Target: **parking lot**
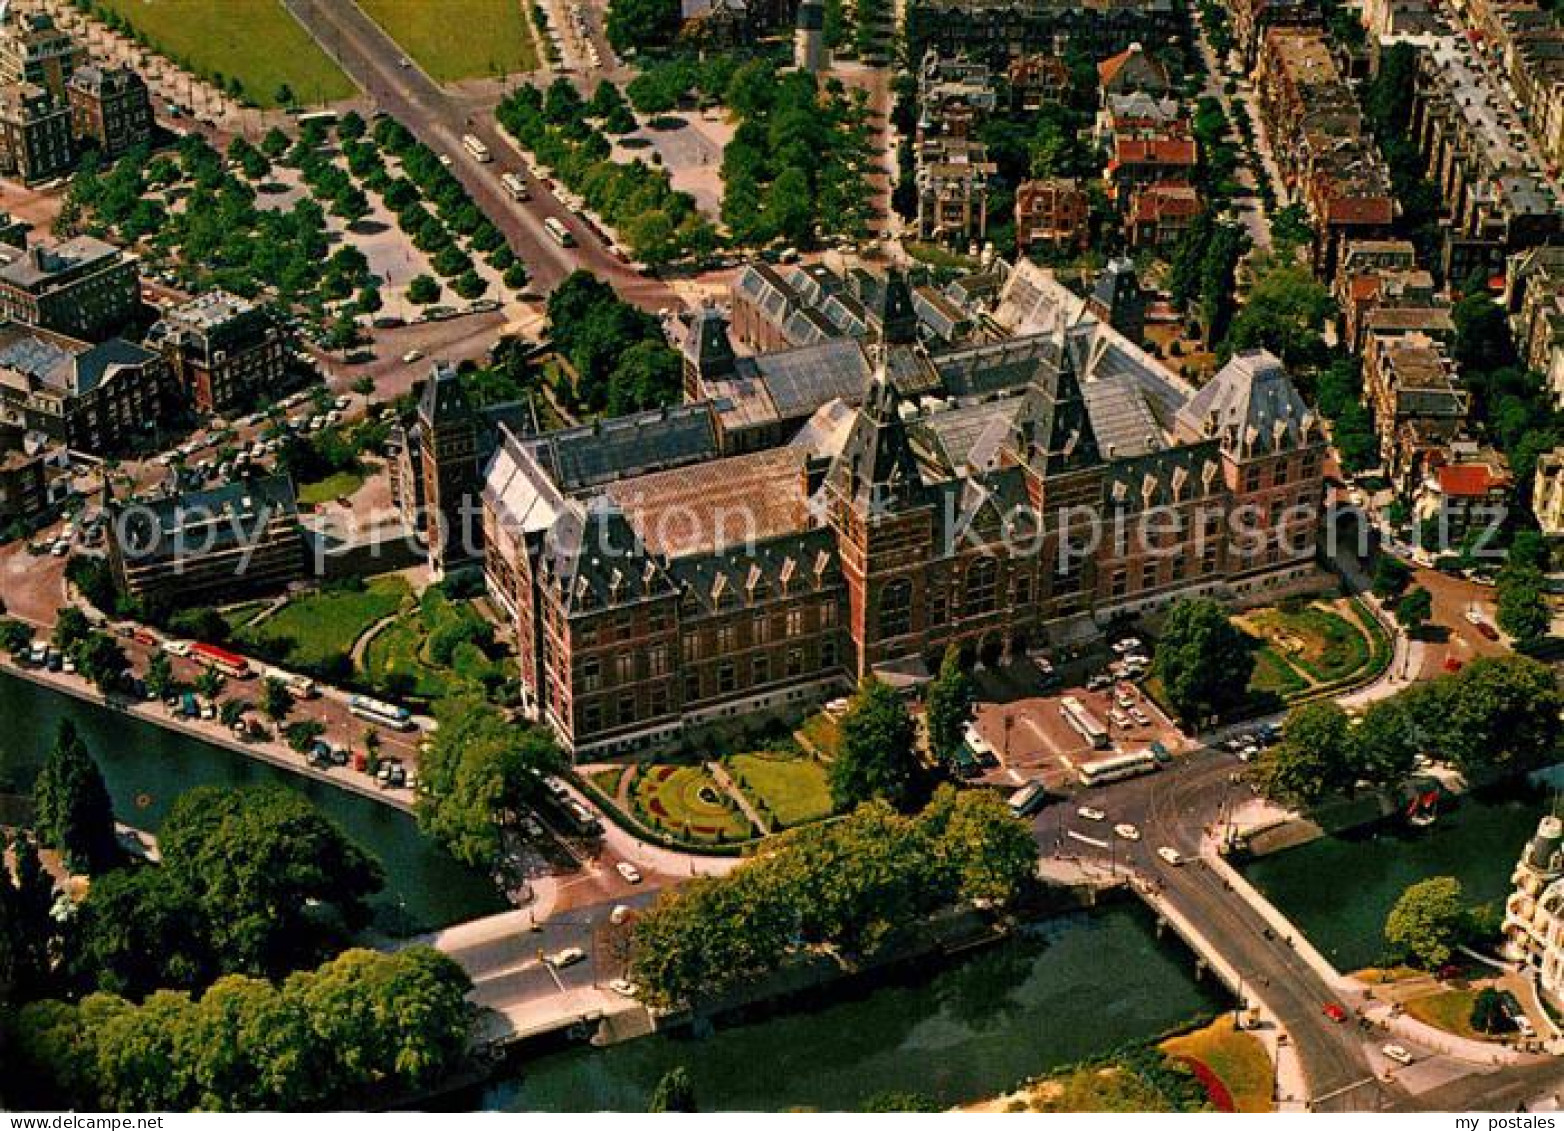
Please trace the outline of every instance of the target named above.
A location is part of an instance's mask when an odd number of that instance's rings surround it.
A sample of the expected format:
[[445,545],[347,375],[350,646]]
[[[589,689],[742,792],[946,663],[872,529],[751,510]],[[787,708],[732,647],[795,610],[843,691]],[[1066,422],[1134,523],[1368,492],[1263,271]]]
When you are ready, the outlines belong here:
[[[1025,659],[977,674],[979,697],[973,726],[977,735],[992,748],[995,763],[974,781],[1004,787],[1040,780],[1052,793],[1077,785],[1080,764],[1122,753],[1144,752],[1157,746],[1173,755],[1194,746],[1140,686],[1135,668],[1142,676],[1147,665],[1124,667],[1122,658],[1102,648],[1060,667],[1051,677],[1035,660]],[[1106,745],[1097,745],[1065,717],[1065,700],[1073,699],[1089,719],[1104,730]]]

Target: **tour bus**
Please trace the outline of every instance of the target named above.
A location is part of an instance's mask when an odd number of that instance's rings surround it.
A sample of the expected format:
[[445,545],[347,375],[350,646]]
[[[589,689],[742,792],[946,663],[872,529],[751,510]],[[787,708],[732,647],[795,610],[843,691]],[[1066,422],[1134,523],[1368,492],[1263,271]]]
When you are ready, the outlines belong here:
[[555,217],[549,217],[544,220],[544,226],[549,235],[562,247],[569,247],[574,246],[574,238],[562,222]]
[[1096,749],[1106,748],[1109,744],[1109,732],[1089,709],[1077,697],[1067,696],[1061,699],[1060,711],[1065,720]]
[[1090,786],[1137,776],[1157,770],[1160,766],[1154,755],[1146,750],[1088,762],[1079,767],[1079,779],[1083,785]]
[[530,192],[520,175],[514,172],[506,172],[501,177],[501,184],[514,201],[524,202],[530,200]]
[[1018,817],[1028,817],[1046,801],[1047,795],[1046,789],[1041,782],[1033,781],[1015,791],[1008,799],[1008,805],[1013,814]]
[[334,111],[326,110],[301,113],[296,120],[301,128],[313,125],[332,126],[337,122],[338,116]]
[[353,695],[349,701],[350,712],[356,716],[394,729],[406,731],[415,728],[410,712],[406,708],[383,702],[363,695]]
[[283,684],[294,698],[303,700],[313,698],[318,694],[318,688],[314,680],[302,674],[292,673],[276,668],[265,668],[262,674],[264,679],[274,679]]
[[462,137],[462,144],[475,159],[481,163],[487,163],[492,160],[492,156],[488,148],[480,139],[473,135],[467,134]]
[[245,678],[252,674],[247,659],[212,645],[203,643],[195,643],[190,646],[189,655],[191,659],[208,668],[213,669],[233,678]]

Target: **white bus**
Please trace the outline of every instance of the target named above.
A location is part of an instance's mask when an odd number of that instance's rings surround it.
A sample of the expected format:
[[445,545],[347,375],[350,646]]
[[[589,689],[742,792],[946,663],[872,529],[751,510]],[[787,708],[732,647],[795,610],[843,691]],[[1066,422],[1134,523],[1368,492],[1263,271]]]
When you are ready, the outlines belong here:
[[293,697],[300,700],[314,698],[318,693],[318,688],[314,680],[307,676],[301,674],[288,672],[277,668],[265,668],[262,672],[263,679],[274,679],[283,684]]
[[1096,749],[1106,748],[1109,744],[1109,734],[1107,730],[1091,711],[1077,697],[1067,696],[1062,698],[1060,706],[1061,714],[1069,724]]
[[354,695],[349,700],[350,712],[356,716],[395,729],[405,731],[415,728],[410,712],[406,708],[376,700],[366,696]]
[[530,200],[530,193],[523,179],[516,172],[506,172],[500,177],[502,186],[513,200],[524,202]]
[[562,221],[554,217],[548,217],[543,222],[546,232],[562,247],[573,247],[575,242],[573,237]]
[[465,149],[480,163],[488,163],[492,160],[492,156],[486,145],[474,135],[467,134],[462,137],[462,143]]
[[1079,779],[1083,785],[1090,786],[1137,776],[1157,770],[1159,765],[1153,754],[1148,750],[1088,762],[1079,767]]

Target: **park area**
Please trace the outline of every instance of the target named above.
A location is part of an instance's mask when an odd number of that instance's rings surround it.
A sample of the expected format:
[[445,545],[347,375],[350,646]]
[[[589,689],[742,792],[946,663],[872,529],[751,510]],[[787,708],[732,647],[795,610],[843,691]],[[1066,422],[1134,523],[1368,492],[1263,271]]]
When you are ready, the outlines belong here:
[[1272,1109],[1273,1069],[1268,1054],[1258,1039],[1248,1033],[1235,1030],[1232,1014],[1224,1014],[1208,1026],[1165,1041],[1161,1049],[1169,1058],[1188,1067],[1200,1079],[1218,1110],[1245,1113],[1269,1113]]
[[536,50],[521,2],[509,0],[358,0],[360,7],[395,40],[430,77],[441,83],[529,72],[537,68]]
[[356,640],[381,620],[398,612],[409,593],[408,583],[399,575],[385,575],[361,584],[330,587],[288,601],[274,612],[260,616],[237,628],[235,644],[283,662],[317,670],[328,663],[341,664],[335,657],[350,657]]
[[471,601],[452,601],[438,585],[427,589],[416,605],[379,629],[363,649],[363,669],[369,680],[394,698],[413,697],[431,701],[447,696],[459,682],[471,682],[486,685],[503,680],[507,672],[503,661],[492,658],[494,630]]
[[1342,597],[1301,598],[1243,612],[1234,618],[1236,625],[1256,641],[1255,666],[1249,689],[1257,696],[1272,697],[1286,702],[1364,680],[1389,662],[1392,647],[1388,635],[1358,599]]
[[[262,107],[274,108],[284,100],[278,95],[289,94],[301,104],[318,105],[355,96],[355,86],[277,0],[112,0],[95,0],[101,11],[114,13],[153,48],[182,67]],[[447,4],[428,4],[430,11],[444,11]]]
[[646,829],[674,843],[696,846],[735,844],[828,818],[834,813],[826,766],[787,741],[705,762],[660,762],[625,766],[609,765],[584,769],[583,778],[606,803]]

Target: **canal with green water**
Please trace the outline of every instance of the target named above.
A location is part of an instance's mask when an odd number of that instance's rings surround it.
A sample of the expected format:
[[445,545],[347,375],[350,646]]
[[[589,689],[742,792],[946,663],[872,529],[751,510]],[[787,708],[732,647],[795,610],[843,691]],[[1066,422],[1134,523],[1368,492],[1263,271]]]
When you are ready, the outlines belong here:
[[1463,798],[1441,812],[1434,827],[1415,830],[1399,819],[1318,840],[1244,865],[1243,873],[1285,913],[1338,968],[1347,972],[1379,963],[1385,956],[1383,929],[1388,912],[1408,885],[1435,876],[1453,876],[1460,880],[1470,901],[1501,906],[1511,889],[1510,879],[1522,848],[1550,806],[1551,793],[1517,784]]
[[[1150,915],[1137,903],[1118,903],[1103,909],[1054,917],[967,957],[867,984],[833,988],[816,999],[721,1025],[705,1036],[662,1034],[601,1050],[583,1046],[531,1056],[507,1067],[493,1085],[452,1098],[453,1106],[522,1111],[644,1110],[660,1076],[676,1064],[692,1072],[700,1104],[707,1110],[857,1109],[879,1092],[915,1092],[947,1105],[1001,1093],[1025,1078],[1144,1039],[1229,1004],[1219,987],[1193,978],[1193,959],[1177,940],[1157,938]],[[154,832],[175,798],[193,786],[279,783],[304,794],[385,864],[389,885],[377,908],[382,929],[406,933],[497,910],[501,900],[486,879],[456,863],[421,837],[406,813],[0,674],[0,780],[28,787],[62,717],[72,717],[102,768],[122,820]],[[1433,875],[1455,875],[1475,901],[1503,901],[1515,859],[1550,800],[1546,792],[1515,789],[1464,800],[1444,812],[1433,830],[1415,831],[1396,824],[1334,836],[1246,865],[1245,872],[1344,970],[1379,961],[1384,916],[1406,885]]]
[[180,793],[201,785],[242,786],[278,783],[303,794],[384,865],[387,887],[375,900],[376,926],[386,932],[404,936],[504,909],[502,897],[488,879],[454,860],[418,833],[410,815],[330,785],[311,780],[229,750],[62,695],[11,675],[0,674],[0,781],[25,792],[29,787],[63,717],[72,719],[101,768],[121,821],[154,833]]
[[948,1105],[1000,1094],[1030,1076],[1146,1038],[1228,1005],[1227,996],[1212,982],[1195,982],[1192,956],[1174,939],[1158,940],[1150,916],[1139,903],[1118,903],[1100,910],[1059,916],[1031,926],[1013,938],[933,969],[926,968],[871,987],[837,988],[813,1005],[796,1007],[753,1021],[722,1025],[707,1037],[657,1035],[604,1049],[581,1047],[538,1057],[510,1070],[510,1078],[463,1100],[489,1109],[559,1111],[644,1111],[660,1076],[674,1065],[689,1069],[702,1110],[858,1110],[870,1097],[889,1091],[914,1092]]

